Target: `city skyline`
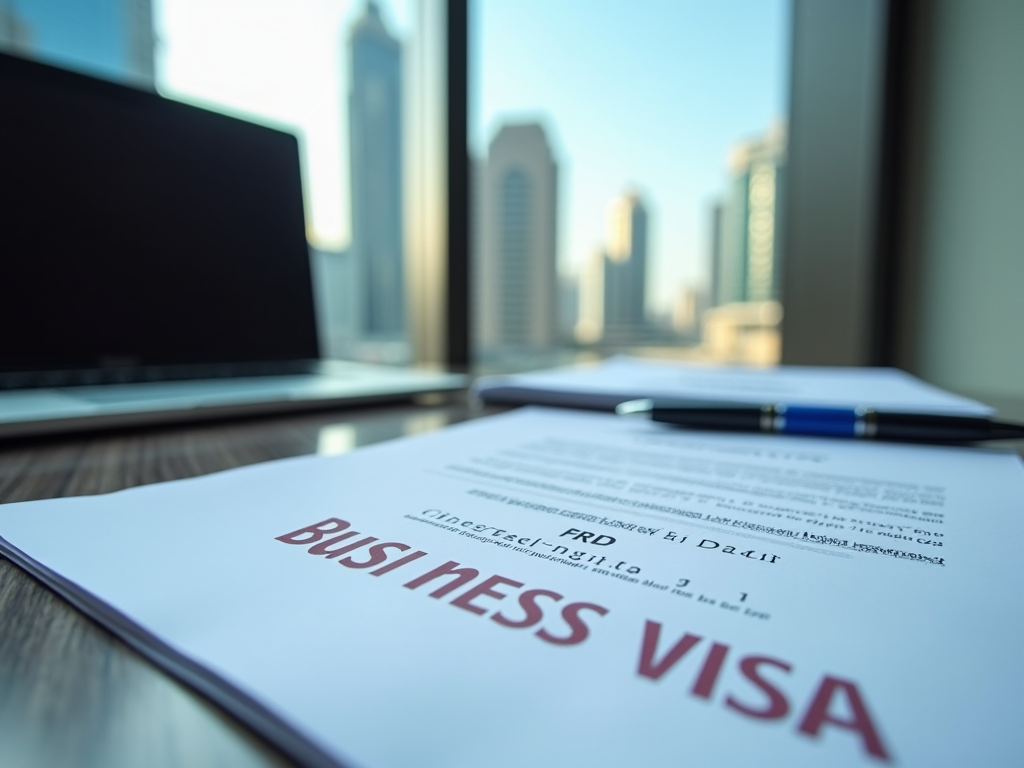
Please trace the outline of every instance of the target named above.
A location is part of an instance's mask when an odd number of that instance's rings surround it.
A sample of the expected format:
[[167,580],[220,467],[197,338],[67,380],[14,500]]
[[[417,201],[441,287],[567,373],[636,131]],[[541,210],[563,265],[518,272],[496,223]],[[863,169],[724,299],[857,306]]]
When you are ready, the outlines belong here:
[[[158,86],[165,95],[288,130],[298,135],[303,162],[303,182],[306,195],[308,239],[314,248],[333,251],[346,250],[351,244],[348,86],[351,76],[346,35],[364,11],[366,0],[289,0],[289,4],[254,3],[249,0],[204,0],[200,3],[177,0],[154,0],[155,23],[158,39]],[[378,3],[385,24],[400,42],[413,38],[414,18],[413,0],[390,0]]]
[[[720,159],[735,140],[756,134],[785,111],[788,0],[653,1],[640,7],[605,0],[595,3],[491,0],[471,5],[471,154],[481,159],[502,121],[544,123],[560,170],[559,269],[577,271],[601,239],[605,202],[633,183],[652,200],[651,260],[648,280],[653,310],[667,314],[681,285],[709,281],[707,213],[724,177]],[[156,0],[160,85],[172,95],[291,127],[301,135],[309,200],[311,241],[316,247],[340,250],[351,240],[345,196],[348,161],[344,140],[348,129],[339,104],[348,75],[340,35],[362,11],[363,1],[294,0],[285,7],[247,3],[240,0],[207,0],[203,3]],[[413,0],[380,3],[384,18],[398,39],[413,42],[417,7]],[[604,41],[629,55],[608,56]],[[530,40],[530,56],[522,56],[521,40]]]
[[709,285],[707,214],[725,178],[722,160],[734,142],[756,135],[786,112],[789,3],[785,0],[724,0],[712,3],[683,0],[651,0],[640,5],[600,0],[586,4],[540,0],[476,3],[470,69],[475,82],[471,145],[477,157],[502,122],[532,120],[546,125],[561,172],[560,270],[577,274],[602,241],[606,201],[634,186],[648,199],[652,223],[649,241],[648,305],[654,315],[668,316],[681,285]]
[[[641,328],[649,320],[665,327],[683,292],[712,290],[714,304],[725,282],[711,275],[711,265],[732,269],[749,289],[733,295],[750,302],[774,296],[777,232],[774,200],[764,190],[779,188],[782,168],[751,165],[744,204],[753,212],[739,226],[737,208],[726,194],[717,224],[709,227],[708,214],[725,186],[737,187],[737,173],[722,166],[723,152],[708,152],[708,140],[727,148],[743,137],[757,137],[782,109],[781,59],[770,61],[784,43],[785,0],[757,3],[729,0],[713,11],[697,3],[651,3],[638,15],[620,3],[600,2],[593,18],[580,19],[580,32],[554,43],[573,3],[500,2],[473,4],[471,154],[481,159],[481,137],[493,142],[506,124],[533,123],[544,133],[551,164],[558,167],[552,210],[554,286],[585,271],[580,243],[591,253],[616,239],[606,233],[607,200],[632,187],[643,202],[643,258],[608,262],[602,313],[610,326]],[[364,289],[357,292],[369,312],[382,316],[362,322],[367,333],[400,334],[404,328],[402,176],[402,46],[416,44],[413,22],[420,8],[410,0],[385,3],[297,0],[295,7],[251,5],[232,0],[210,0],[201,11],[177,0],[154,0],[160,45],[159,85],[169,95],[265,122],[288,122],[299,134],[303,154],[310,242],[321,250],[346,251]],[[397,117],[364,131],[369,103],[381,103],[377,96],[356,97],[356,58],[349,49],[359,25],[371,16],[395,52],[386,90]],[[301,40],[307,50],[295,57],[310,67],[327,59],[322,19],[339,21],[330,41],[337,131],[331,138],[339,163],[332,170],[305,130],[318,121],[295,107],[314,104],[321,117],[333,99],[312,98],[312,83],[281,58]],[[624,49],[637,52],[628,61],[598,62],[587,38],[618,37]],[[325,180],[332,180],[333,218],[350,223],[334,240],[322,236]],[[702,57],[701,66],[674,70],[680,75],[669,82],[650,63]],[[527,38],[516,30],[531,23],[531,57],[510,56],[509,45]],[[728,250],[745,237],[744,264],[708,253]],[[630,320],[612,319],[615,304],[629,308]],[[723,87],[740,76],[751,82],[746,90]],[[376,153],[375,172],[357,167]],[[573,59],[573,68],[562,74],[555,62]],[[193,86],[183,91],[180,75],[187,70]],[[700,194],[681,200],[679,184]],[[289,100],[274,101],[280,87],[288,88]],[[387,152],[371,149],[389,134]],[[640,29],[650,30],[650,39],[640,46]],[[613,285],[632,297],[614,299]],[[651,140],[670,132],[671,144]],[[134,0],[125,6],[137,9],[149,0]],[[186,48],[195,58],[184,67]],[[386,206],[367,202],[390,197]],[[55,7],[69,0],[44,0]],[[368,215],[366,207],[389,214]],[[111,0],[88,0],[97,7]],[[724,119],[734,128],[719,130]],[[220,62],[209,60],[214,47]],[[758,46],[749,35],[761,33]],[[370,257],[370,250],[390,256]]]

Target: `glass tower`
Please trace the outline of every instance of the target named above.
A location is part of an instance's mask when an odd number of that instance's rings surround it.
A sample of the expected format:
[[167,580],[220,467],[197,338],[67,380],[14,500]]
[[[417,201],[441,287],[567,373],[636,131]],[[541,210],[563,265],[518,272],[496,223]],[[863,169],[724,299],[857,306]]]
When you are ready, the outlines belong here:
[[405,316],[402,144],[402,48],[400,42],[387,31],[376,3],[371,1],[353,27],[349,39],[351,81],[349,95],[351,185],[352,256],[359,273],[362,306],[359,331],[365,339],[398,340],[405,338],[406,329]]
[[635,341],[644,334],[646,322],[647,224],[647,212],[638,195],[628,194],[614,199],[608,206],[608,237],[604,281],[604,337],[605,341],[622,342]]
[[536,123],[502,125],[490,145],[483,180],[482,239],[478,261],[478,343],[485,358],[494,348],[550,348],[556,344],[557,320],[556,222],[557,218],[557,170],[544,128]]

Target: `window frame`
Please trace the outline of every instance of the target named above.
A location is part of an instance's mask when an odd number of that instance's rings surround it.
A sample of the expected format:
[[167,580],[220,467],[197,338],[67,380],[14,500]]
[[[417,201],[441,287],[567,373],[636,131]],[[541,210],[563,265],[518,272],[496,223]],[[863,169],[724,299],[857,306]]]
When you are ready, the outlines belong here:
[[[910,0],[792,0],[791,15],[788,171],[782,247],[782,363],[788,364],[835,365],[892,365],[895,358],[896,285],[900,275],[899,249],[902,189],[899,159],[903,144]],[[468,40],[469,0],[446,0],[447,62],[447,255],[445,284],[444,364],[455,371],[472,369],[471,339],[471,170],[468,142]]]
[[899,241],[901,234],[902,175],[899,162],[904,140],[909,13],[907,0],[793,0],[792,14],[789,169],[782,272],[782,363],[789,364],[868,366],[893,364],[896,356],[896,285],[900,276]]

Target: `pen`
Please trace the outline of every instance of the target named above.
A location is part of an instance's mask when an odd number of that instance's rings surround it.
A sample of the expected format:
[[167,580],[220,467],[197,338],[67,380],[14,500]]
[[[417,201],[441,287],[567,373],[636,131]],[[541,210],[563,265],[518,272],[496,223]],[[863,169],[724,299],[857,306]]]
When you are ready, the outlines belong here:
[[906,441],[931,442],[971,442],[975,441],[1024,438],[1024,424],[997,421],[984,417],[879,411],[864,406],[841,408],[774,404],[756,405],[651,399],[640,399],[621,403],[615,409],[619,415],[645,417],[658,422],[698,429]]

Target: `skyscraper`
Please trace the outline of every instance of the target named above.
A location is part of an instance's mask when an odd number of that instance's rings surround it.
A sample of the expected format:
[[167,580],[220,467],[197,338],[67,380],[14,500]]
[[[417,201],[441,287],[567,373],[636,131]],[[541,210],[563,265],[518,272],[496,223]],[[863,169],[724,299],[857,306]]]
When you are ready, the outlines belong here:
[[604,288],[604,335],[606,340],[633,341],[642,336],[646,323],[647,214],[638,194],[626,194],[613,199],[608,207],[607,218],[608,231],[606,249]]
[[404,273],[401,43],[386,30],[378,5],[370,0],[350,31],[349,44],[351,78],[349,96],[352,255],[358,268],[362,307],[359,332],[367,339],[393,340],[405,337],[405,286]]
[[339,359],[353,356],[356,329],[355,324],[359,304],[356,300],[356,288],[352,274],[351,254],[346,251],[331,251],[310,247],[310,258],[321,352],[324,356]]
[[783,124],[776,124],[760,138],[736,144],[729,157],[730,186],[726,197],[716,209],[713,218],[713,225],[717,228],[712,237],[713,304],[717,306],[730,303],[767,301],[779,299],[780,242],[783,199],[781,191],[784,187],[786,134]]
[[786,170],[786,134],[784,124],[776,123],[763,136],[736,145],[730,153],[729,166],[730,179],[728,192],[712,212],[712,284],[711,309],[702,314],[702,333],[706,354],[721,361],[769,364],[778,362],[781,348],[780,323],[783,309],[779,303],[784,181]]
[[490,143],[486,168],[483,173],[481,245],[477,263],[478,285],[477,297],[478,344],[486,350],[493,347],[543,348],[554,345],[557,333],[556,223],[557,219],[557,170],[543,126],[534,123],[504,125]]
[[155,89],[154,51],[155,47],[151,0],[0,0],[0,50],[5,50],[149,89]]
[[607,226],[606,242],[604,248],[595,252],[585,266],[581,281],[580,321],[577,327],[577,339],[583,343],[605,342],[614,343],[631,343],[639,340],[647,329],[646,306],[647,245],[648,219],[646,209],[637,193],[629,193],[613,199],[608,205],[606,222]]

